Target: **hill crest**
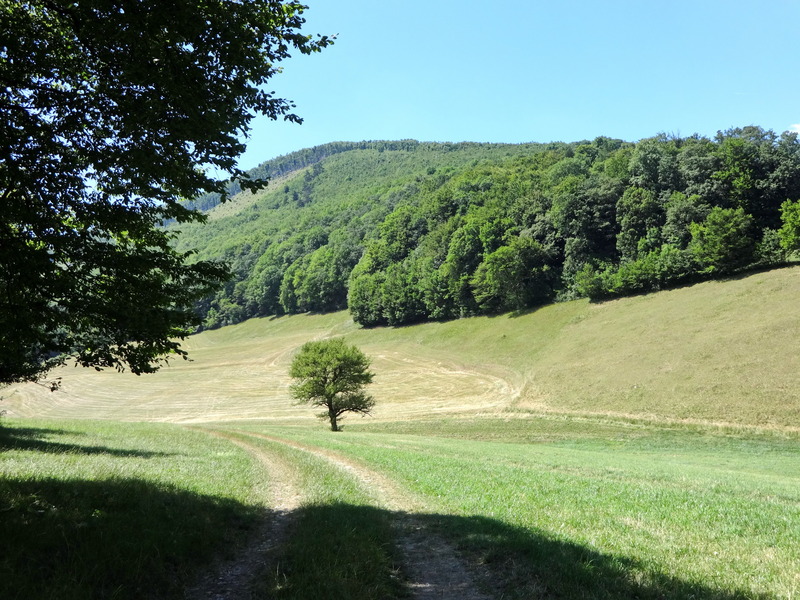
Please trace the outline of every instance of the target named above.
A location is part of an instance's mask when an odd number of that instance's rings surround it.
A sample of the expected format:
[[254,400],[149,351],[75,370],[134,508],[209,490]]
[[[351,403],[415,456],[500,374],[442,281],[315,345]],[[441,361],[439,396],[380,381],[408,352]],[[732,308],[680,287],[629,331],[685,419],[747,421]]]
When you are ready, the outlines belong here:
[[179,249],[196,249],[200,258],[227,260],[234,276],[230,283],[200,306],[207,328],[237,323],[251,317],[349,309],[355,321],[364,326],[404,324],[518,310],[576,297],[605,298],[629,295],[787,263],[794,233],[783,233],[783,203],[800,199],[800,143],[796,134],[777,135],[753,126],[719,133],[715,138],[659,136],[633,143],[605,138],[566,144],[440,144],[413,141],[334,143],[270,160],[258,174],[285,173],[266,189],[212,210],[209,224],[185,226],[177,241]]

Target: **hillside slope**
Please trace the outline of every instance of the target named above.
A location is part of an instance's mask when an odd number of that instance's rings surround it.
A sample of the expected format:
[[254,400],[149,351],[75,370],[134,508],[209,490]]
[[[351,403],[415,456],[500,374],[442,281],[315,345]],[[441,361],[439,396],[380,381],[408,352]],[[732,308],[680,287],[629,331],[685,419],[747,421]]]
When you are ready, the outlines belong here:
[[258,193],[240,195],[227,204],[215,206],[211,197],[197,205],[209,210],[209,223],[183,225],[175,243],[180,250],[196,249],[198,258],[224,260],[231,266],[232,280],[199,307],[208,329],[256,317],[349,309],[356,323],[367,326],[400,325],[525,309],[559,300],[587,297],[597,300],[657,290],[787,263],[800,248],[800,137],[795,133],[779,134],[750,126],[721,132],[713,139],[660,135],[634,143],[600,137],[590,141],[544,144],[422,143],[415,140],[327,144],[268,161],[252,173],[273,175],[272,184]]
[[222,206],[209,197],[197,205],[208,211],[209,223],[180,225],[176,245],[181,250],[196,250],[199,258],[226,260],[234,274],[230,284],[199,308],[209,329],[259,316],[314,311],[336,311],[347,307],[348,279],[370,239],[376,237],[386,218],[399,206],[405,206],[415,198],[437,189],[479,164],[496,164],[567,147],[563,144],[532,144],[424,143],[409,140],[397,142],[334,143],[294,153],[266,163],[252,172],[254,176],[273,175],[270,185],[258,193],[241,193]]
[[307,340],[342,335],[373,357],[376,376],[373,391],[378,400],[374,419],[389,420],[486,414],[513,417],[528,413],[583,414],[796,429],[800,426],[800,315],[795,308],[800,292],[800,266],[724,281],[703,283],[679,289],[595,304],[582,300],[553,304],[526,314],[479,317],[398,328],[360,329],[345,312],[258,319],[193,336],[186,344],[193,362],[179,361],[155,375],[139,377],[128,374],[62,369],[63,388],[55,394],[33,384],[3,390],[2,409],[15,416],[193,422],[234,419],[312,419],[309,408],[293,405],[289,396],[287,371],[294,351]]

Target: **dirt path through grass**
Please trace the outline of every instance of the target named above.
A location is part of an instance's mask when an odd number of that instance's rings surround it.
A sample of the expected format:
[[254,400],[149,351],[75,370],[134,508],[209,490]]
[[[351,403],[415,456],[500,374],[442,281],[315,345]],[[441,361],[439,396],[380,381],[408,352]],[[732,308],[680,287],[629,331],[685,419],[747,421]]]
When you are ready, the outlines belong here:
[[310,446],[281,438],[237,430],[238,434],[282,444],[307,452],[324,459],[353,476],[367,488],[381,505],[394,513],[394,525],[397,545],[400,551],[411,594],[417,600],[490,600],[489,596],[478,590],[473,573],[477,566],[469,567],[448,542],[429,530],[414,514],[423,511],[423,503],[385,476],[343,455],[331,450]]
[[290,464],[256,446],[223,432],[200,429],[206,433],[228,440],[245,450],[257,459],[268,475],[269,493],[265,501],[270,508],[269,515],[253,535],[230,558],[219,560],[200,581],[186,591],[185,596],[187,600],[242,600],[252,598],[254,587],[266,578],[266,574],[275,570],[277,554],[285,540],[294,515],[302,500],[301,488]]

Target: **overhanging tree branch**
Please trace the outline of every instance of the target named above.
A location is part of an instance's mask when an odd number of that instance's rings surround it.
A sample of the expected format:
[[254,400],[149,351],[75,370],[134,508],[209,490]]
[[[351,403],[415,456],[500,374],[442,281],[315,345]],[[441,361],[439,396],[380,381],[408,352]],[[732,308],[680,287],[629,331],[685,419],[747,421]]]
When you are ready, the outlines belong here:
[[292,49],[311,54],[331,44],[331,38],[301,35],[305,5],[267,0],[192,2],[105,0],[0,0],[0,326],[0,384],[36,379],[71,356],[85,366],[126,368],[136,373],[152,372],[169,355],[185,356],[178,343],[196,323],[192,305],[228,277],[222,264],[194,260],[171,246],[171,235],[159,227],[165,220],[202,221],[203,216],[182,206],[181,200],[212,192],[227,197],[226,182],[211,178],[204,167],[214,166],[250,189],[265,184],[263,180],[248,181],[235,159],[245,149],[241,139],[255,114],[298,121],[291,103],[260,90]]

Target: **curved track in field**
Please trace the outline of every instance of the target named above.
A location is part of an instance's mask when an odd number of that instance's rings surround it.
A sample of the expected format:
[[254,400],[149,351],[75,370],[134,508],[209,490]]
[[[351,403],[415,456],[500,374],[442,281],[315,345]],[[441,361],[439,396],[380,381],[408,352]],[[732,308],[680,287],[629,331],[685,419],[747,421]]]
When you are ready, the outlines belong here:
[[[11,389],[0,406],[12,417],[81,418],[189,423],[249,419],[313,419],[314,411],[305,406],[298,406],[290,396],[288,369],[297,346],[291,345],[254,352],[215,350],[213,358],[204,359],[203,352],[195,350],[193,362],[179,361],[155,374],[139,377],[127,373],[97,372],[84,369],[64,369],[61,390],[54,392],[32,384]],[[517,397],[523,384],[523,378],[509,369],[486,365],[466,365],[453,360],[437,360],[404,352],[392,351],[373,356],[372,370],[377,374],[370,390],[378,402],[373,414],[374,418],[411,418],[441,414],[503,410]]]

